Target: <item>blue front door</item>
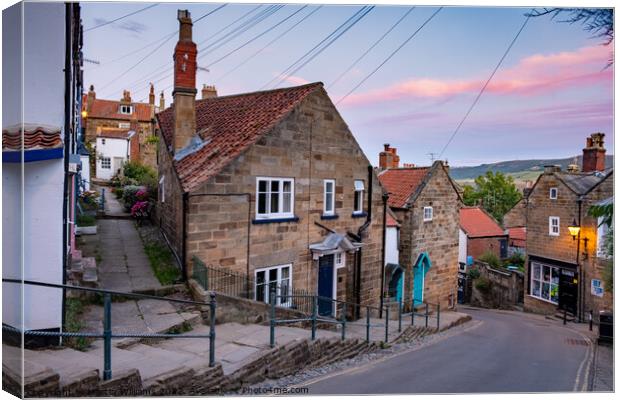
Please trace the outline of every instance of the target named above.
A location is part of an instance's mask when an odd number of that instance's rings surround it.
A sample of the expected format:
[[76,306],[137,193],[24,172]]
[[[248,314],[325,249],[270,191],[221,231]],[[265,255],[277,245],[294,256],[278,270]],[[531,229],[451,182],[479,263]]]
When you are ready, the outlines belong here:
[[327,299],[332,299],[333,295],[334,267],[334,254],[330,255],[325,255],[319,258],[318,294],[320,297],[318,301],[318,313],[322,316],[332,316],[333,310],[332,301]]
[[423,295],[424,291],[425,281],[425,276],[431,266],[431,263],[427,253],[421,253],[413,268],[413,294],[414,306],[422,303],[424,299]]

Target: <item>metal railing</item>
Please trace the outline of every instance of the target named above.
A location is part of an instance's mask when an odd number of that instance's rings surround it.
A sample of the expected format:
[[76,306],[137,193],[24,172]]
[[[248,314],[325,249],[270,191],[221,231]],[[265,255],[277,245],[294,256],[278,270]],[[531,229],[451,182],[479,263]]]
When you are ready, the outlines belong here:
[[[438,304],[431,303],[416,299],[412,299],[411,304],[411,312],[407,313],[402,313],[402,304],[398,307],[399,311],[399,331],[402,324],[402,318],[410,316],[411,318],[411,326],[414,326],[416,316],[424,318],[424,324],[427,329],[429,325],[429,317],[435,318],[436,322],[436,329],[439,333],[440,327],[440,305]],[[416,312],[416,308],[420,308],[424,310],[424,312]],[[435,315],[431,314],[431,311],[435,311]]]
[[[48,336],[94,338],[103,338],[104,342],[103,379],[108,380],[112,378],[112,338],[159,338],[163,339],[174,338],[209,338],[209,366],[213,367],[215,363],[215,318],[216,306],[215,293],[210,293],[210,303],[187,300],[166,298],[150,295],[124,292],[68,285],[56,284],[26,280],[3,278],[3,283],[11,283],[61,289],[66,290],[74,290],[102,294],[104,307],[103,314],[103,332],[62,332],[34,330],[22,330],[3,324],[3,331],[12,332],[32,336]],[[148,299],[178,303],[202,307],[209,306],[210,331],[208,335],[156,333],[144,333],[140,332],[134,333],[112,332],[112,296],[118,296],[124,298],[131,298]]]
[[223,268],[219,268],[204,264],[198,257],[193,256],[193,269],[192,276],[206,291],[215,291],[224,295],[254,299],[254,285],[253,280],[246,275],[229,271]]

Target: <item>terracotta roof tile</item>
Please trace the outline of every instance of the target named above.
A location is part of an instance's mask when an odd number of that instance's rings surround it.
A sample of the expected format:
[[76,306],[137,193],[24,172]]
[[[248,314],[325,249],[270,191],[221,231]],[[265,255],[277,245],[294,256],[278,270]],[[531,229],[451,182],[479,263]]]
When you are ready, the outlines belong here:
[[386,212],[386,226],[389,227],[400,227],[400,225],[396,219],[388,212],[387,214]]
[[517,227],[515,228],[509,228],[508,231],[509,238],[512,246],[519,247],[526,247],[526,227]]
[[3,151],[21,151],[22,147],[22,132],[23,134],[23,150],[29,150],[52,149],[63,147],[60,128],[37,125],[24,125],[22,130],[22,124],[3,129],[2,135],[2,145]]
[[460,225],[469,238],[478,237],[503,236],[505,235],[504,231],[492,217],[479,207],[465,207],[460,210]]
[[107,138],[122,139],[128,139],[129,129],[116,128],[106,127],[102,127],[97,130],[97,137]]
[[146,103],[132,103],[133,107],[133,115],[119,113],[120,101],[100,99],[94,99],[91,109],[88,114],[88,118],[95,118],[116,119],[129,120],[135,116],[138,121],[147,122],[151,121],[151,105]]
[[[208,143],[198,150],[173,163],[184,190],[189,191],[216,174],[272,128],[299,104],[307,96],[323,86],[321,82],[306,85],[275,90],[217,97],[196,101],[196,128],[202,140]],[[166,145],[171,146],[174,127],[174,108],[170,107],[156,115]]]
[[429,171],[432,167],[419,167],[415,168],[405,168],[389,169],[382,172],[379,176],[380,181],[389,194],[388,205],[397,208],[404,208],[408,200],[422,182]]

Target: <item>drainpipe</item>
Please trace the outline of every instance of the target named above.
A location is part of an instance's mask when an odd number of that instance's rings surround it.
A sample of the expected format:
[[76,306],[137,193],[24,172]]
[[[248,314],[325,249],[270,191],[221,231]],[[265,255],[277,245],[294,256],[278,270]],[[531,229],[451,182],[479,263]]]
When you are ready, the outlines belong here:
[[[252,209],[251,204],[251,193],[230,193],[226,194],[208,193],[198,193],[192,194],[186,193],[188,201],[190,196],[191,197],[209,196],[218,197],[224,197],[243,196],[247,197],[248,208],[247,225],[246,257],[246,285],[248,289],[246,296],[250,300],[250,268],[251,224]],[[184,222],[183,233],[184,261],[183,263],[185,272],[186,268],[185,253],[186,239],[187,235],[186,234],[185,217],[187,208],[185,206],[185,200],[184,203]]]
[[388,197],[389,197],[387,193],[383,193],[382,197],[383,205],[383,210],[382,233],[382,243],[381,266],[381,280],[380,301],[380,305],[379,318],[382,318],[385,284],[385,259],[386,237],[386,223],[387,203]]
[[185,282],[188,280],[187,271],[186,240],[187,238],[187,206],[189,198],[189,192],[183,192],[182,201],[182,252],[181,256],[182,260],[182,277]]
[[[582,322],[583,318],[583,314],[585,295],[584,291],[585,289],[584,281],[585,279],[585,274],[583,270],[583,267],[580,261],[580,254],[581,232],[580,228],[577,238],[577,248],[576,261],[578,272],[579,279],[578,283],[579,287],[578,296],[577,313],[578,321]],[[577,199],[578,211],[578,226],[581,227],[582,217],[581,219],[582,209],[582,198],[581,196]]]
[[[372,211],[373,170],[372,166],[368,164],[368,200],[366,221],[358,230],[357,235],[361,242],[363,233],[371,223]],[[362,257],[363,255],[361,247],[357,252],[357,258],[355,276],[355,285],[356,303],[361,305],[361,283],[362,261]],[[360,313],[359,306],[356,311],[356,318],[359,319]]]

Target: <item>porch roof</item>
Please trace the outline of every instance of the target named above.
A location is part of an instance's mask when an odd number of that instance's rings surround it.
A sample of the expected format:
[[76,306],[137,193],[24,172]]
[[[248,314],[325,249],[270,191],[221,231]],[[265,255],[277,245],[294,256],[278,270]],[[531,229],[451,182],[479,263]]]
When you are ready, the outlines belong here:
[[309,247],[315,259],[321,256],[321,255],[332,254],[339,251],[351,252],[356,251],[364,245],[361,243],[352,241],[344,235],[335,232],[331,232],[320,242],[310,244]]

